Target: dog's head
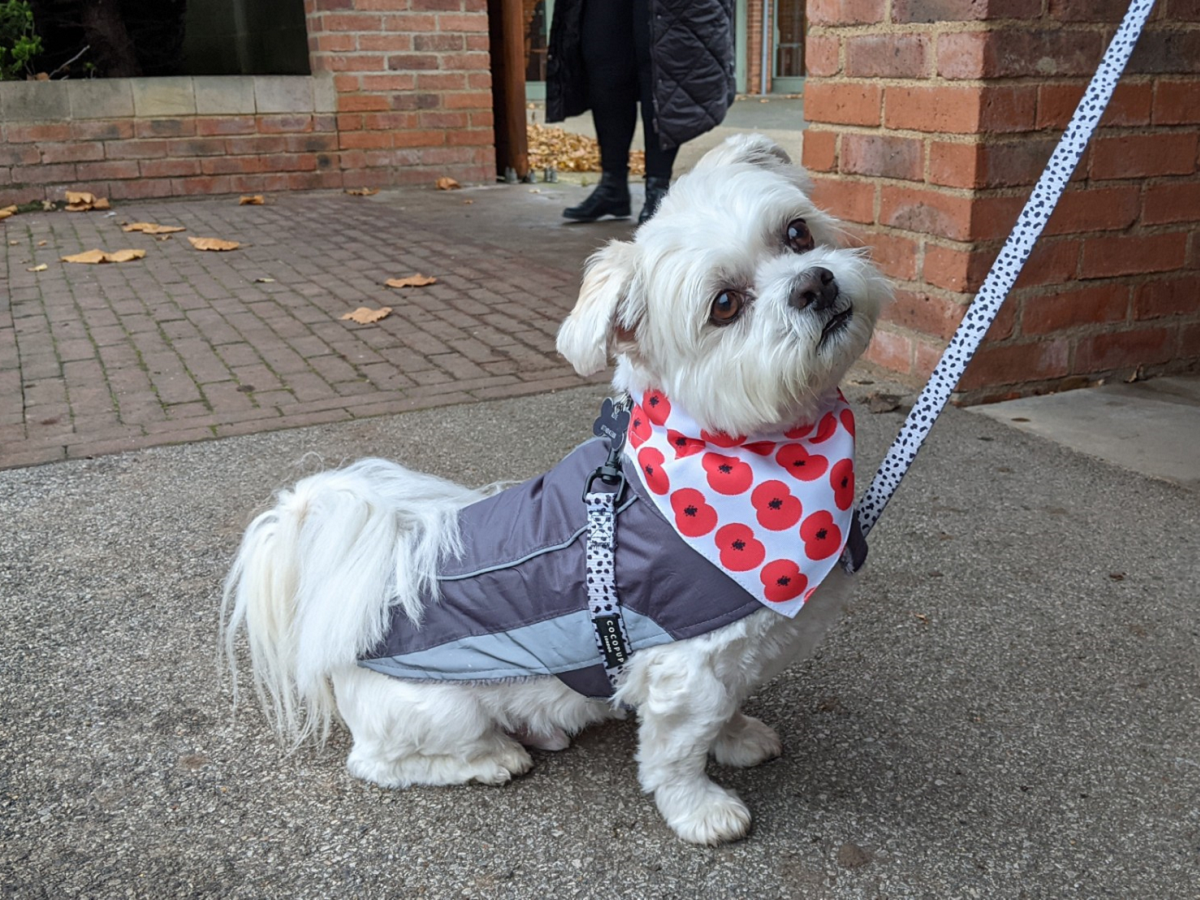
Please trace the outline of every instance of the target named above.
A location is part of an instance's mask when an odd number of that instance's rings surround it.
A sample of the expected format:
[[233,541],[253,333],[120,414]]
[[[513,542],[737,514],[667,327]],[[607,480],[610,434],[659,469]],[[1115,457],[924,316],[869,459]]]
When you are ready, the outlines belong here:
[[618,362],[614,385],[636,396],[655,387],[679,403],[703,427],[735,434],[752,434],[809,419],[867,345],[881,309],[891,294],[886,283],[861,250],[843,247],[838,223],[811,204],[807,176],[769,138],[739,134],[708,153],[692,171],[675,182],[653,219],[639,229],[632,242],[612,242],[589,259],[577,304],[558,332],[557,349],[583,375],[602,370],[611,354]]

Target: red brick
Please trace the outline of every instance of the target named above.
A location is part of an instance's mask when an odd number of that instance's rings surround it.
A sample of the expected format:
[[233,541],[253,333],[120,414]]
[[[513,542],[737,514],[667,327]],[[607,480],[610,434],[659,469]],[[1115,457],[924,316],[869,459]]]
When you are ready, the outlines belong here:
[[1039,17],[1041,10],[1041,0],[893,0],[892,11],[892,21],[898,23],[935,23],[953,21],[980,21],[1010,18],[1026,19]]
[[1068,330],[1077,326],[1103,324],[1125,321],[1128,315],[1130,288],[1126,282],[1114,282],[1067,290],[1055,290],[1050,293],[1024,297],[1021,306],[1021,326],[1023,335],[1037,335]]
[[806,6],[809,25],[844,25],[871,24],[883,21],[885,5],[884,0],[810,0]]
[[1007,238],[1027,198],[1023,196],[986,196],[976,198],[972,205],[971,212],[970,239],[983,241],[988,240],[998,240]]
[[438,33],[436,34],[418,34],[413,36],[413,49],[418,52],[460,52],[465,49],[465,36],[460,33]]
[[848,173],[918,181],[923,180],[923,146],[921,141],[916,139],[879,135],[845,134],[841,138],[840,171]]
[[144,199],[171,196],[176,193],[171,180],[166,178],[141,178],[124,181],[114,181],[109,186],[109,197],[114,200],[127,199]]
[[1167,0],[1165,18],[1170,21],[1179,21],[1200,22],[1200,0]]
[[871,259],[887,277],[904,281],[910,281],[916,278],[920,244],[913,236],[876,231],[864,236],[865,243],[869,246]]
[[290,135],[285,137],[286,150],[290,153],[326,153],[338,151],[339,136],[335,134],[305,134],[303,135]]
[[134,160],[110,160],[100,162],[82,163],[77,166],[77,177],[86,180],[127,179],[140,177],[141,173],[138,162]]
[[965,249],[926,242],[922,272],[924,280],[932,285],[954,291],[969,293],[977,292],[997,254],[995,249]]
[[360,50],[368,52],[385,53],[410,52],[414,49],[414,40],[412,34],[405,32],[389,32],[380,34],[363,34],[358,36],[358,45]]
[[322,190],[339,188],[343,186],[343,173],[339,171],[320,171],[316,172],[297,172],[288,174],[288,190]]
[[449,91],[462,90],[466,88],[466,78],[464,74],[459,72],[438,72],[436,73],[421,73],[416,76],[417,89],[423,91]]
[[358,47],[357,36],[349,33],[316,34],[316,48],[319,53],[345,53],[355,51]]
[[1195,181],[1183,182],[1173,181],[1148,187],[1144,198],[1141,222],[1150,225],[1200,221],[1200,182]]
[[939,36],[937,62],[938,74],[953,79],[978,79],[1031,76],[1041,78],[1057,76],[1092,75],[1103,53],[1102,35],[1093,31],[1070,31],[1010,29],[981,32],[957,32]]
[[1094,140],[1089,175],[1094,179],[1139,178],[1160,175],[1185,175],[1195,172],[1199,134],[1193,133],[1161,133],[1098,138]]
[[286,148],[286,138],[282,136],[264,136],[260,135],[251,137],[231,137],[225,139],[225,152],[230,155],[274,154],[283,152]]
[[195,123],[196,133],[201,136],[233,135],[254,134],[258,130],[254,116],[232,117],[206,117],[196,119]]
[[0,144],[0,166],[35,165],[41,162],[41,155],[35,145],[8,145]]
[[385,69],[384,57],[379,55],[356,54],[352,55],[336,55],[325,57],[323,61],[326,70],[337,72],[378,72]]
[[394,137],[396,148],[443,146],[446,142],[447,132],[440,129],[427,129],[401,132],[397,132]]
[[195,120],[192,116],[185,118],[168,118],[140,119],[136,121],[135,129],[137,138],[163,138],[192,136],[196,134]]
[[394,71],[436,70],[440,68],[440,57],[435,54],[426,54],[406,53],[390,55],[387,59],[387,69]]
[[1034,127],[1037,105],[1037,88],[1032,86],[989,86],[984,88],[981,99],[980,126],[982,130],[992,132],[1021,132],[1030,130]]
[[338,96],[337,103],[339,113],[353,112],[380,111],[389,109],[390,104],[388,96],[375,94],[365,94],[349,95],[343,94]]
[[447,129],[462,129],[470,126],[470,114],[466,112],[423,111],[416,116],[421,128],[432,129],[436,128]]
[[1132,235],[1092,237],[1086,240],[1084,244],[1080,278],[1095,278],[1176,270],[1185,266],[1188,231],[1139,236]]
[[966,311],[966,304],[961,296],[933,294],[926,291],[911,291],[900,289],[895,291],[895,300],[885,308],[882,316],[883,320],[919,333],[947,339],[953,334]]
[[[885,93],[884,123],[886,128],[932,132],[971,134],[979,132],[983,92],[983,87],[941,86],[921,86],[888,87]],[[877,124],[876,121],[852,124]]]
[[875,184],[871,182],[849,181],[842,179],[814,178],[813,200],[816,205],[837,217],[848,221],[869,224],[874,222]]
[[870,362],[890,371],[906,374],[912,372],[913,342],[911,337],[886,328],[882,327],[876,329],[864,357]]
[[441,68],[447,70],[486,70],[490,68],[490,56],[486,53],[474,52],[472,53],[447,53],[441,54]]
[[[357,12],[352,13],[324,15],[320,17],[319,31],[324,33],[337,32],[379,32],[383,26],[383,17],[376,15],[367,15]],[[314,23],[310,21],[308,27],[313,28]]]
[[438,18],[438,29],[443,32],[488,32],[488,19],[486,15],[462,15],[440,14]]
[[45,141],[71,141],[71,125],[63,124],[16,125],[12,124],[5,126],[4,133],[6,141],[12,143],[19,143]]
[[258,132],[263,135],[287,133],[304,133],[314,130],[314,120],[312,115],[295,115],[267,116],[257,116]]
[[92,141],[87,142],[78,141],[66,143],[39,143],[38,148],[41,155],[41,161],[48,164],[91,161],[104,159],[104,148],[101,143]]
[[188,176],[200,174],[200,162],[196,159],[152,159],[141,161],[139,165],[141,178],[164,178]]
[[221,156],[223,157],[207,158],[201,160],[201,175],[259,174],[267,168],[267,160],[259,156],[242,157],[232,156]]
[[927,188],[913,188],[883,185],[881,191],[879,223],[916,232],[959,240],[971,240],[972,199],[959,196]]
[[413,90],[416,85],[416,79],[414,75],[408,74],[402,74],[372,75],[366,74],[361,77],[361,88],[365,91],[379,91],[384,92]]
[[867,84],[817,82],[808,85],[805,92],[805,118],[811,122],[817,122],[872,126],[880,124],[881,99],[882,93],[879,87]]
[[1124,0],[1049,0],[1048,13],[1055,19],[1068,22],[1097,22],[1115,24],[1120,22],[1129,6]]
[[492,109],[491,93],[480,91],[469,91],[467,92],[458,92],[445,94],[442,98],[442,106],[447,109],[461,109],[465,108]]
[[846,55],[845,74],[850,77],[874,77],[919,78],[927,76],[930,39],[926,34],[883,34],[875,35],[854,36],[846,38]]
[[12,184],[43,184],[71,182],[76,179],[76,164],[64,164],[46,165],[42,164],[26,167],[12,167],[11,172]]
[[1026,343],[1009,342],[993,344],[985,343],[974,356],[958,386],[960,391],[969,391],[984,387],[1060,378],[1068,374],[1069,344],[1064,338]]
[[493,133],[491,129],[462,129],[460,130],[450,130],[446,132],[447,144],[454,146],[493,144]]
[[1094,185],[1082,190],[1070,190],[1064,193],[1049,220],[1044,233],[1048,235],[1124,229],[1137,221],[1141,199],[1139,186],[1099,187]]
[[1062,284],[1075,279],[1079,267],[1080,241],[1063,239],[1053,240],[1040,239],[1034,247],[1024,265],[1014,285],[1015,289],[1051,284]]
[[385,31],[410,35],[418,33],[430,33],[438,30],[438,24],[436,16],[420,14],[415,15],[407,14],[398,14],[385,17],[384,22]]
[[229,176],[198,176],[188,178],[172,179],[172,190],[178,195],[212,194],[231,193],[232,189]]
[[1134,300],[1134,318],[1141,320],[1180,315],[1195,316],[1200,310],[1200,276],[1191,275],[1183,277],[1166,279],[1155,279],[1138,286],[1135,291]]
[[393,146],[393,136],[392,132],[368,131],[348,132],[340,134],[340,148],[345,149],[378,149]]
[[1141,328],[1081,337],[1076,347],[1073,370],[1078,373],[1087,374],[1116,369],[1134,368],[1139,365],[1151,365],[1166,362],[1172,358],[1177,332],[1171,328]]
[[165,157],[168,153],[168,142],[164,140],[127,140],[123,141],[105,142],[105,153],[107,159],[141,159]]
[[1128,74],[1200,74],[1200,29],[1168,30],[1148,29],[1140,38],[1130,57],[1127,69]]
[[812,171],[831,171],[836,168],[837,160],[836,148],[837,134],[831,131],[816,131],[810,128],[803,133],[802,158],[803,166]]
[[223,155],[226,151],[226,145],[224,139],[213,137],[175,140],[167,141],[167,155],[176,158],[183,157]]
[[804,59],[807,75],[814,77],[823,77],[837,74],[840,70],[840,41],[836,36],[816,35],[810,33],[806,36],[805,53]]
[[952,187],[971,188],[983,186],[983,145],[974,142],[966,143],[956,143],[937,141],[929,141],[929,181],[934,184]]
[[[1122,82],[1117,86],[1100,122],[1100,127],[1145,125],[1150,121],[1152,85],[1148,83],[1132,83]],[[1040,86],[1035,126],[1039,128],[1064,129],[1070,120],[1084,92],[1084,84],[1049,84]]]
[[1163,81],[1156,83],[1154,90],[1152,120],[1155,125],[1188,124],[1200,122],[1200,81]]
[[361,117],[360,127],[369,130],[400,130],[417,128],[420,123],[420,114],[408,112],[389,112],[385,113],[368,113]]
[[71,126],[71,135],[73,140],[89,141],[94,140],[107,141],[134,138],[134,120],[128,119],[107,121],[103,120],[88,120],[72,121]]

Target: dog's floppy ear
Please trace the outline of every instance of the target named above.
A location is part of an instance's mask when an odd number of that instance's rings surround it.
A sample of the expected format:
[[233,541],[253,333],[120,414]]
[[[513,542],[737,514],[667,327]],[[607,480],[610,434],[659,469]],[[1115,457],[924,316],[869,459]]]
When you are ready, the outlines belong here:
[[706,153],[697,164],[696,168],[708,168],[737,163],[776,167],[783,165],[792,165],[792,159],[785,150],[768,137],[760,134],[737,134],[728,138],[721,144]]
[[640,303],[634,295],[634,286],[638,248],[632,242],[612,241],[589,258],[579,296],[573,309],[560,328],[556,345],[559,353],[570,362],[580,375],[590,375],[604,368],[610,351],[619,343],[631,340],[641,310]]

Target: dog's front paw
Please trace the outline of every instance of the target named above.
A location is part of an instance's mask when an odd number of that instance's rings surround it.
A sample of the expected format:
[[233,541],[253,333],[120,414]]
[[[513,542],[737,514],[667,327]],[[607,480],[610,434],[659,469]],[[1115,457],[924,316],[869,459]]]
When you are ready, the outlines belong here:
[[758,719],[738,713],[722,730],[712,748],[713,757],[721,765],[746,768],[755,766],[782,755],[782,743],[776,732]]
[[689,790],[678,787],[661,789],[655,793],[656,804],[669,825],[681,839],[695,844],[715,845],[738,840],[746,836],[751,825],[751,814],[744,802],[735,794],[708,781]]
[[472,760],[470,764],[473,770],[471,778],[479,783],[497,785],[506,783],[514,777],[526,774],[533,766],[533,760],[523,746],[511,740],[506,740],[500,749],[492,755]]

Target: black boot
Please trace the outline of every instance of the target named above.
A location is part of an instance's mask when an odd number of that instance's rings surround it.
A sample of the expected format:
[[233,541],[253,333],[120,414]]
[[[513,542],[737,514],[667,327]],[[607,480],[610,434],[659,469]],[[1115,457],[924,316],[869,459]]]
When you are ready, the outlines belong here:
[[645,180],[645,202],[639,217],[639,225],[645,223],[655,214],[659,205],[668,192],[670,181],[669,177],[647,176]]
[[631,214],[630,195],[626,176],[605,172],[596,188],[588,198],[578,205],[565,209],[562,214],[566,218],[581,222],[592,222],[608,214],[617,218],[627,217]]

